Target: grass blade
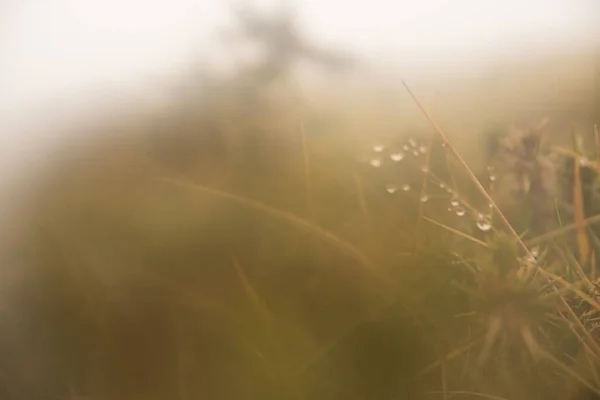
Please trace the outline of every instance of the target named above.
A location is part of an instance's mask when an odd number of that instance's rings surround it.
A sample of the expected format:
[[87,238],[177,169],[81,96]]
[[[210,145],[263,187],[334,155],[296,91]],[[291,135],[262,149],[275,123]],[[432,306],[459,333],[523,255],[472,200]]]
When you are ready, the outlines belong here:
[[328,231],[292,213],[284,211],[250,199],[216,189],[197,184],[170,178],[157,178],[161,181],[167,183],[198,193],[215,196],[222,199],[230,201],[241,206],[249,208],[308,232],[320,238],[333,246],[343,253],[348,255],[355,259],[364,269],[378,279],[386,286],[393,286],[392,280],[384,274],[382,270],[362,252],[354,246]]

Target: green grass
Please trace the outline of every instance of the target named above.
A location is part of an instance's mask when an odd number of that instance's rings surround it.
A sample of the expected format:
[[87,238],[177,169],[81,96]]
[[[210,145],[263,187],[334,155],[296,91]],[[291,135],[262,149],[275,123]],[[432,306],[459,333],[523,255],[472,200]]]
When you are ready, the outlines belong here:
[[[513,154],[500,145],[492,158],[495,179],[483,168],[474,170],[422,104],[431,127],[404,135],[367,135],[347,129],[347,120],[329,119],[279,102],[276,114],[265,105],[235,103],[239,94],[229,89],[205,104],[138,124],[107,123],[103,129],[114,134],[99,147],[81,147],[76,154],[69,150],[29,195],[38,201],[22,207],[24,234],[14,240],[13,256],[26,267],[9,300],[20,313],[17,361],[4,360],[3,398],[175,399],[498,399],[584,399],[584,392],[600,393],[600,348],[595,328],[600,308],[594,286],[598,240],[594,228],[594,167],[584,167],[545,143],[531,156],[519,135],[510,136]],[[529,190],[511,192],[515,181]],[[402,160],[391,159],[402,151]]]

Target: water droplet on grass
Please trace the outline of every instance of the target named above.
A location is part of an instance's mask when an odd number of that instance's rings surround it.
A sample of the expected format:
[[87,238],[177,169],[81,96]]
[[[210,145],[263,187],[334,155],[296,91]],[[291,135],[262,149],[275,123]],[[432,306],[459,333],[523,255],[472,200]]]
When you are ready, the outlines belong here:
[[391,184],[388,184],[386,187],[386,191],[391,194],[395,193],[398,189],[395,185]]
[[486,220],[482,220],[477,222],[477,227],[482,231],[488,231],[490,230],[492,226],[490,222]]
[[427,202],[429,199],[428,195],[424,194],[426,195],[421,196],[420,199],[421,202]]
[[396,152],[398,153],[393,153],[390,155],[390,159],[396,162],[399,162],[403,160],[404,156],[405,155],[401,152]]
[[462,207],[458,206],[455,210],[456,215],[461,217],[465,215],[466,214],[466,210]]
[[423,153],[421,154],[426,154],[427,152],[427,148],[424,146],[420,146],[419,148],[419,152]]
[[537,263],[536,257],[533,256],[533,255],[529,255],[522,259],[522,260],[529,264],[534,265]]
[[489,219],[481,213],[479,213],[477,217],[477,227],[482,231],[489,231],[492,227],[492,225]]
[[378,152],[382,152],[384,148],[384,146],[380,144],[377,144],[373,146],[373,151]]
[[373,159],[371,160],[370,161],[370,165],[374,167],[380,167],[382,163],[380,159]]
[[411,185],[406,184],[402,186],[402,190],[405,191],[409,191],[411,189],[410,186]]

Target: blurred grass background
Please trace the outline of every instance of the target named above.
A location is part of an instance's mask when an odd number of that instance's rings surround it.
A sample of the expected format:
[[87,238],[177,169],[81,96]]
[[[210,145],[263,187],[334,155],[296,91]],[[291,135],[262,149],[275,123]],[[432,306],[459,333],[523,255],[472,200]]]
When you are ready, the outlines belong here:
[[[445,180],[456,179],[466,199],[477,194],[469,182],[450,161],[427,120],[397,81],[349,75],[314,86],[301,86],[287,75],[287,62],[273,57],[263,65],[228,77],[184,77],[173,95],[147,109],[109,112],[69,128],[92,136],[72,137],[58,148],[28,187],[7,224],[5,265],[18,272],[6,285],[8,312],[3,331],[0,392],[5,399],[352,399],[452,398],[567,399],[564,389],[578,379],[529,358],[525,349],[509,341],[485,369],[476,360],[488,326],[476,316],[485,301],[485,279],[464,267],[462,259],[489,257],[476,243],[420,219],[420,212],[440,223],[462,227],[483,241],[492,238],[447,211],[448,199],[430,187],[421,210],[422,163],[430,156],[430,170]],[[588,134],[600,115],[592,53],[575,53],[538,57],[533,62],[504,65],[484,76],[425,79],[409,84],[435,116],[472,167],[482,178],[492,154],[485,147],[488,132],[508,130],[510,124],[526,125],[550,114],[549,134],[557,144],[569,143],[568,133],[573,125]],[[415,156],[407,152],[401,162],[392,162],[389,155],[401,150],[411,138],[427,149]],[[573,341],[560,330],[551,351],[572,354]],[[264,71],[281,71],[281,76],[264,76]]]

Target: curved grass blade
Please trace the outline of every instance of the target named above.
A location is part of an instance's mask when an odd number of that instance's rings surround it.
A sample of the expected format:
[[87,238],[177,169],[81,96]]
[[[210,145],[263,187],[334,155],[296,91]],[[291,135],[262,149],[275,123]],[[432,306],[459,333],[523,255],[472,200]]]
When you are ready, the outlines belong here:
[[387,286],[393,286],[393,280],[388,277],[379,267],[362,252],[354,246],[328,231],[292,213],[278,209],[254,200],[216,189],[197,184],[170,178],[158,178],[159,181],[167,183],[199,193],[210,195],[226,200],[230,201],[236,204],[259,212],[278,220],[283,221],[295,227],[306,231],[318,237],[332,245],[343,253],[352,257],[368,272],[378,279]]

